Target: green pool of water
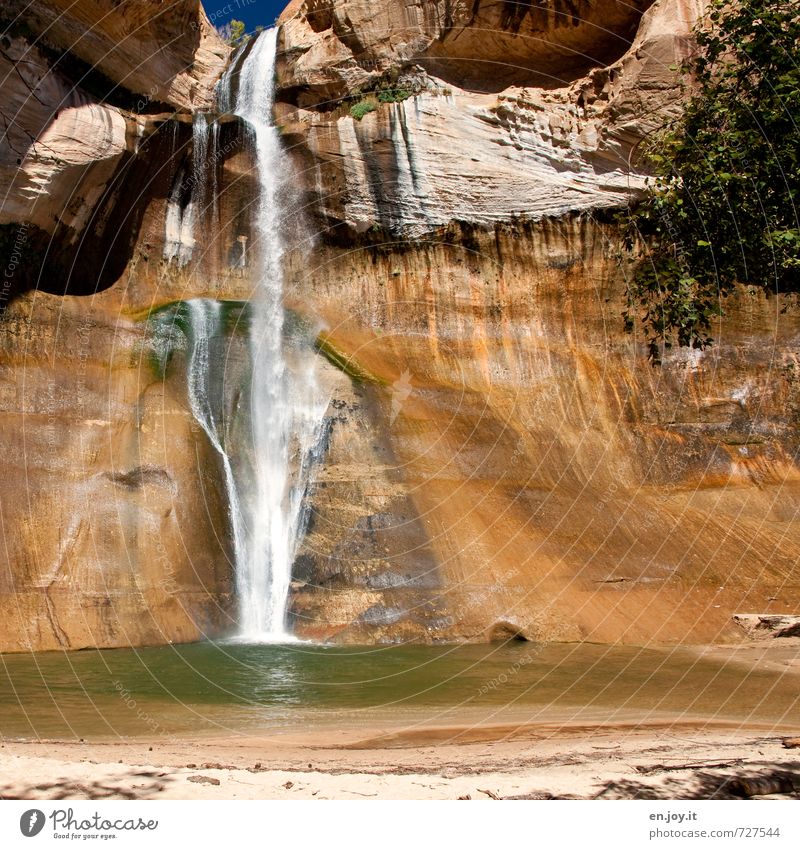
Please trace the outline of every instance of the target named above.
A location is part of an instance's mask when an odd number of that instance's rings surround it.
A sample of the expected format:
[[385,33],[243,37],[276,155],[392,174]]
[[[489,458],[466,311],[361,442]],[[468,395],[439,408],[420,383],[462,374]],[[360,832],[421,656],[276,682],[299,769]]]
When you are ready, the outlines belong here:
[[284,646],[206,643],[153,649],[0,655],[0,734],[6,738],[102,739],[124,737],[224,734],[267,734],[284,730],[310,730],[332,724],[355,729],[406,723],[448,723],[467,721],[638,720],[693,717],[773,724],[776,729],[800,724],[800,675],[700,659],[687,650],[653,650],[585,644],[553,645],[510,643],[505,645],[333,647],[300,644]]

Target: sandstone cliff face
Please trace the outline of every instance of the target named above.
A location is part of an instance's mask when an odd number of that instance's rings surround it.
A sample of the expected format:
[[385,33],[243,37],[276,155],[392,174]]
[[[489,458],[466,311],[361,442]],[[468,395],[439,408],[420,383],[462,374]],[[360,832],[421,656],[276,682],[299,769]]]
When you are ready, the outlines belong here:
[[[164,4],[140,0],[128,3],[38,3],[4,6],[0,60],[2,139],[0,146],[0,231],[4,273],[0,298],[0,404],[3,471],[0,494],[4,547],[0,568],[0,650],[126,646],[197,640],[230,627],[232,591],[230,525],[218,458],[191,414],[185,381],[187,338],[179,338],[170,369],[156,367],[160,344],[147,317],[154,305],[243,285],[198,276],[199,262],[182,270],[162,256],[168,200],[191,152],[191,108],[207,106],[228,52],[210,28],[198,2]],[[103,297],[56,297],[43,292],[89,294],[116,284]]]
[[217,36],[198,0],[126,0],[125,4],[114,0],[43,0],[25,1],[11,0],[3,17],[24,26],[41,42],[82,61],[114,83],[119,92],[131,92],[148,100],[185,109],[211,107],[213,99],[213,87],[230,51]]
[[[2,222],[29,222],[52,234],[61,216],[65,224],[78,232],[83,229],[77,216],[90,214],[97,199],[90,194],[100,192],[110,179],[128,148],[126,119],[120,110],[98,103],[57,74],[52,73],[47,58],[22,38],[9,39],[1,56],[0,73],[3,77],[5,134],[0,164],[3,196]],[[81,184],[88,169],[95,175],[90,189],[81,195]],[[55,210],[56,199],[69,198],[72,202],[67,208]]]
[[[327,228],[337,228],[344,240],[377,225],[394,237],[416,238],[454,220],[489,226],[521,215],[532,219],[620,205],[645,184],[633,161],[636,146],[680,104],[683,94],[676,68],[690,48],[689,36],[701,3],[658,2],[635,27],[644,4],[586,4],[592,15],[576,26],[556,3],[535,11],[524,4],[476,4],[468,15],[465,4],[408,3],[392,5],[388,15],[371,3],[335,3],[334,15],[321,19],[320,4],[292,4],[284,15],[285,64],[281,74],[283,107],[281,113],[291,145],[302,154],[309,192]],[[499,84],[508,81],[492,63],[524,71],[509,52],[513,45],[529,54],[529,64],[564,60],[553,42],[595,66],[586,77],[553,77],[545,87],[538,76],[521,78],[491,94],[476,91],[467,73],[436,77],[443,65],[426,61],[430,50],[445,51],[451,37],[456,44],[467,43],[468,68]],[[403,102],[384,104],[358,122],[346,110],[385,84],[393,91],[419,92]],[[588,41],[580,50],[571,42],[580,36]],[[620,15],[628,25],[613,28]]]
[[[330,391],[327,450],[310,501],[313,517],[295,568],[290,613],[299,636],[348,642],[499,638],[690,641],[737,638],[730,616],[748,609],[783,615],[797,607],[798,414],[797,305],[742,292],[728,303],[711,352],[673,351],[659,370],[649,365],[641,339],[622,330],[625,283],[615,262],[619,238],[604,211],[624,202],[643,185],[635,148],[685,96],[671,67],[688,52],[700,0],[525,4],[430,0],[400,3],[305,0],[285,12],[278,115],[298,188],[287,209],[287,305],[319,327],[320,378]],[[189,342],[178,303],[197,297],[246,302],[259,284],[242,258],[242,245],[258,250],[251,222],[254,165],[239,124],[225,118],[200,170],[189,107],[207,108],[214,40],[201,37],[190,62],[186,32],[175,55],[165,48],[151,68],[139,67],[124,37],[101,71],[139,96],[159,77],[158,96],[179,113],[91,96],[53,68],[53,54],[17,33],[0,56],[30,58],[28,82],[6,82],[21,124],[7,135],[23,153],[1,151],[2,209],[19,270],[47,268],[38,285],[69,296],[26,293],[5,309],[0,330],[2,449],[8,461],[0,498],[7,558],[0,568],[0,648],[9,649],[157,643],[222,633],[232,622],[231,530],[218,456],[192,418],[185,380]],[[220,362],[231,363],[231,407],[245,371],[232,320],[218,338]],[[142,27],[130,44],[203,17],[189,2],[165,6],[166,29]],[[119,20],[99,29],[81,57],[97,65],[101,43],[129,25]],[[54,239],[67,267],[50,266],[34,253]],[[400,103],[379,103],[375,91],[387,86],[414,94]],[[364,99],[377,106],[359,122],[348,111]],[[60,4],[35,4],[43,22]],[[134,4],[141,23],[151,2]]]
[[349,95],[398,62],[418,63],[431,75],[463,89],[498,92],[513,86],[560,87],[586,74],[591,68],[609,65],[628,49],[642,13],[653,1],[581,0],[571,3],[555,0],[540,3],[479,0],[410,0],[381,5],[363,0],[292,0],[281,17],[287,49],[288,81],[305,103],[320,102]]
[[[523,4],[476,4],[402,3],[387,9],[356,2],[292,4],[284,15],[281,115],[290,148],[299,162],[322,243],[311,271],[305,261],[295,269],[294,301],[325,322],[324,348],[354,381],[356,396],[339,390],[328,459],[314,498],[315,518],[301,559],[293,605],[300,634],[344,640],[487,638],[520,635],[533,639],[680,640],[736,638],[730,616],[742,608],[792,610],[797,501],[795,344],[798,330],[793,304],[766,301],[745,292],[730,302],[711,353],[674,352],[659,371],[650,367],[636,337],[622,333],[625,283],[614,260],[621,247],[602,210],[621,205],[644,185],[635,148],[679,108],[685,93],[674,69],[692,48],[691,32],[703,3],[660,2],[647,9],[596,3],[579,28],[568,27],[556,3],[535,13]],[[587,75],[552,48],[553,42],[600,59]],[[417,93],[400,103],[380,103],[374,93],[388,89]],[[618,14],[610,41],[592,22]],[[354,121],[348,107],[370,101],[375,110]]]
[[351,641],[509,637],[630,642],[737,639],[731,616],[741,610],[789,612],[798,604],[795,573],[800,485],[795,459],[798,447],[797,305],[745,292],[726,305],[727,317],[713,333],[719,344],[705,354],[676,350],[659,369],[651,367],[637,338],[623,333],[624,283],[615,264],[615,229],[586,218],[574,217],[464,235],[457,227],[435,244],[321,250],[317,265],[295,270],[296,298],[325,317],[325,346],[353,379],[356,394],[335,391],[331,449],[313,498],[315,518],[303,552],[293,607],[301,635]]
[[4,319],[0,357],[3,462],[2,507],[4,554],[0,568],[0,640],[3,650],[48,649],[152,645],[196,640],[218,632],[230,622],[232,584],[227,514],[218,461],[192,416],[177,377],[159,378],[150,370],[144,326],[100,305],[39,294],[18,301]]
[[[146,0],[125,3],[85,2],[8,3],[0,16],[3,32],[0,59],[3,101],[0,111],[4,138],[0,150],[0,226],[25,223],[28,245],[34,245],[41,261],[17,269],[15,291],[36,286],[50,292],[81,294],[108,287],[121,277],[137,237],[143,204],[160,192],[158,169],[169,156],[157,134],[177,108],[191,124],[190,110],[211,106],[214,85],[224,68],[229,50],[216,35],[197,0],[167,4]],[[6,236],[13,242],[16,238],[12,226]]]

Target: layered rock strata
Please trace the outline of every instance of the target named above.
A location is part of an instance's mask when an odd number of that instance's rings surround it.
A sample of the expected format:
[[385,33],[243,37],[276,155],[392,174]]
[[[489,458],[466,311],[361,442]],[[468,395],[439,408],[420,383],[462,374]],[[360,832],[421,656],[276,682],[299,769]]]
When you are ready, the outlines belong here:
[[[746,609],[781,616],[797,609],[798,305],[743,290],[729,301],[709,352],[673,351],[654,369],[639,336],[623,332],[625,286],[613,213],[645,185],[637,147],[686,97],[675,67],[688,52],[701,2],[537,4],[309,0],[290,4],[283,18],[278,113],[295,188],[287,202],[287,306],[310,327],[319,327],[320,378],[330,391],[326,450],[310,500],[312,520],[295,567],[289,614],[299,636],[348,642],[520,638],[643,642],[739,639],[732,616]],[[191,412],[185,380],[190,338],[179,302],[199,297],[246,303],[260,282],[251,278],[253,167],[242,127],[226,116],[201,118],[226,57],[197,4],[137,2],[129,19],[100,3],[35,3],[30,28],[8,34],[0,54],[13,120],[0,155],[3,238],[13,276],[4,291],[0,360],[5,476],[0,497],[5,545],[0,575],[0,649],[70,648],[183,641],[226,632],[233,622],[231,530],[219,459]],[[215,344],[226,370],[229,412],[246,389],[246,360],[239,334],[247,309],[233,304]],[[72,48],[69,35],[88,15],[104,22]],[[75,80],[86,61],[113,85]],[[165,27],[146,24],[156,5]]]

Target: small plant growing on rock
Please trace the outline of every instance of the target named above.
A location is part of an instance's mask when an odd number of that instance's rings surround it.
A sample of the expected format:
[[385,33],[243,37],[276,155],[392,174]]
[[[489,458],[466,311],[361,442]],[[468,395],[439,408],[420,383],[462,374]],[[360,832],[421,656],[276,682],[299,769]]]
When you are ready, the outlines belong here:
[[236,19],[233,19],[226,24],[216,29],[222,39],[231,46],[236,47],[248,40],[249,37],[246,31],[246,26],[244,22]]
[[410,98],[414,95],[412,92],[404,89],[389,89],[379,91],[377,95],[378,99],[381,103],[396,103],[401,102]]
[[360,121],[368,114],[377,110],[377,105],[375,102],[368,100],[362,100],[355,104],[350,109],[350,115],[356,120]]

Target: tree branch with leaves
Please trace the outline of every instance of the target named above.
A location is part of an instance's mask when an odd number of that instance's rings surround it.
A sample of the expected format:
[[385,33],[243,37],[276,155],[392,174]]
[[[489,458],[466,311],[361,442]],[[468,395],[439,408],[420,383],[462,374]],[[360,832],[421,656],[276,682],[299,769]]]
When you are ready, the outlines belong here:
[[800,55],[800,0],[714,0],[696,32],[697,54],[682,66],[694,91],[680,118],[644,145],[643,154],[652,171],[648,194],[626,211],[623,221],[630,274],[626,320],[630,330],[640,321],[647,335],[651,358],[658,361],[664,348],[675,344],[703,348],[713,343],[711,329],[714,318],[722,313],[724,298],[742,283],[773,293],[800,291],[800,128]]

